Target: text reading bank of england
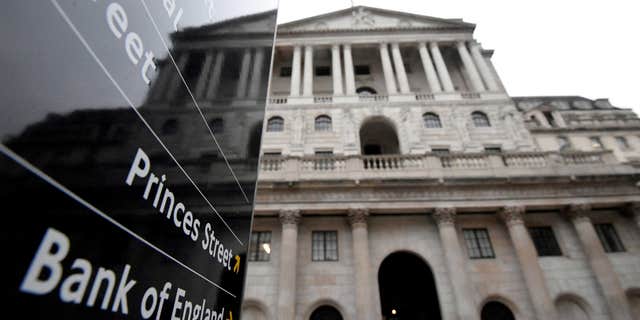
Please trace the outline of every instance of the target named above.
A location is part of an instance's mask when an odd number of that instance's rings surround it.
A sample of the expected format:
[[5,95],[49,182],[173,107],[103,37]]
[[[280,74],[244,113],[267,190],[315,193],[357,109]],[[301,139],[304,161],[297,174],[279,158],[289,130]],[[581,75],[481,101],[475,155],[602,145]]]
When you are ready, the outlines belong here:
[[592,100],[575,96],[545,97],[510,97],[491,61],[493,51],[483,47],[473,36],[475,25],[458,19],[444,19],[360,6],[279,25],[261,148],[260,170],[242,319],[335,319],[358,320],[383,319],[591,319],[640,320],[640,191],[638,186],[640,155],[640,120],[631,110],[612,106],[607,99]]

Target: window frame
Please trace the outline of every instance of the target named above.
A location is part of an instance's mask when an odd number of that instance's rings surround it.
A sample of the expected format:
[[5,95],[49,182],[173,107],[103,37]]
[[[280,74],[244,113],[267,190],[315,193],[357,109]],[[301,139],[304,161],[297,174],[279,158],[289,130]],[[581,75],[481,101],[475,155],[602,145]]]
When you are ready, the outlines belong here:
[[[279,116],[271,116],[267,121],[266,132],[283,132],[284,130],[285,122],[283,117]],[[282,123],[275,123],[276,121],[280,121]]]
[[615,139],[616,143],[620,149],[621,150],[628,151],[626,150],[631,150],[631,146],[629,143],[628,139],[624,136],[614,136],[614,141]]
[[422,115],[423,125],[424,127],[428,129],[437,129],[442,128],[442,122],[438,114],[437,114],[433,112],[426,112]]
[[[333,130],[332,123],[332,119],[329,115],[323,114],[322,115],[318,115],[314,120],[314,131],[319,132],[329,132]],[[324,120],[328,120],[328,122],[321,122]],[[322,125],[324,125],[327,127],[322,127]]]
[[280,68],[279,77],[284,78],[290,78],[292,75],[292,66],[281,66]]
[[[311,260],[315,262],[334,262],[339,261],[339,243],[338,234],[337,230],[313,230],[311,233]],[[326,235],[331,234],[335,235],[335,257],[328,257],[328,248],[327,244],[334,239],[328,239]],[[316,249],[315,245],[317,240],[321,241],[321,250],[322,256],[317,258],[316,253]],[[316,239],[316,235],[322,235],[322,239]]]
[[474,125],[474,127],[479,128],[486,128],[491,127],[491,122],[488,115],[486,113],[479,111],[475,111],[471,113],[472,121]]
[[[600,136],[590,136],[589,138],[590,144],[592,149],[597,150],[605,150],[604,145]],[[597,143],[597,147],[596,145]]]
[[[624,245],[617,232],[613,223],[594,223],[593,225],[601,244],[603,248],[606,253],[613,253],[626,252],[626,249]],[[612,238],[605,238],[605,231],[609,232],[608,236]]]
[[[487,228],[462,228],[463,237],[469,259],[495,259],[496,257],[495,251],[492,244],[491,239],[489,232]],[[480,242],[480,237],[477,236],[480,234],[486,235],[485,239],[488,246],[483,246]],[[470,241],[474,241],[475,247],[470,247]],[[490,251],[487,253],[483,252],[483,248]],[[471,235],[474,237],[470,238],[466,235]],[[475,251],[476,251],[477,249],[477,255]]]
[[[272,232],[270,231],[252,231],[249,246],[249,250],[247,253],[247,260],[254,262],[266,262],[270,261],[271,252],[267,253],[263,248],[263,244],[268,243],[271,248]],[[254,234],[256,237],[254,246]],[[268,236],[266,240],[264,239],[267,234]]]
[[526,228],[527,229],[536,249],[536,251],[539,257],[558,256],[563,256],[563,253],[552,226],[531,226]]

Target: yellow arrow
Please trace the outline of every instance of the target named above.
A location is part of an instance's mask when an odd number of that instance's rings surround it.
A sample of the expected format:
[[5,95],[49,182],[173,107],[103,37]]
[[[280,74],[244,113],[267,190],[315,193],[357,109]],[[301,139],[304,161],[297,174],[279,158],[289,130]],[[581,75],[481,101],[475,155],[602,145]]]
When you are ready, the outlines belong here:
[[235,262],[236,260],[233,270],[236,274],[237,273],[239,272],[240,264],[240,256],[236,255],[235,258]]
[[230,310],[229,312],[229,316],[228,320],[233,320],[232,312]]

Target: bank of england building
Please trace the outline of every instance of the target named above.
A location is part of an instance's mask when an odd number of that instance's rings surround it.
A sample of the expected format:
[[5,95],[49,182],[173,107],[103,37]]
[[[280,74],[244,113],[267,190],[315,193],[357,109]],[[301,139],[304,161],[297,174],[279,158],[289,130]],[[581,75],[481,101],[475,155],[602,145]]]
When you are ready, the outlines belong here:
[[640,197],[639,182],[640,119],[629,109],[612,106],[608,100],[573,96],[511,97],[491,61],[493,51],[474,38],[475,25],[459,19],[445,19],[360,6],[279,25],[261,145],[260,171],[242,319],[360,319],[640,319]]

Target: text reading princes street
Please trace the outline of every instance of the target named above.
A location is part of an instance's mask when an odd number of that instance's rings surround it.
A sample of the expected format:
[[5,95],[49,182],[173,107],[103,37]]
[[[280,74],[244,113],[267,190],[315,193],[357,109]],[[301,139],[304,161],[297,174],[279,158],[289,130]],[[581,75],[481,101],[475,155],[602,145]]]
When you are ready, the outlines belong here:
[[[185,236],[194,242],[198,241],[202,224],[185,205],[182,201],[177,201],[174,194],[170,191],[165,174],[156,174],[151,171],[151,161],[147,154],[139,147],[125,181],[127,185],[132,186],[135,179],[146,179],[144,191],[141,195],[143,199],[151,201],[154,208],[158,209],[159,213],[164,215],[169,223],[174,227],[180,229]],[[204,238],[201,242],[201,248],[207,252],[214,260],[221,264],[229,270],[231,270],[232,249],[227,249],[220,238],[216,238],[213,225],[208,222],[204,224]]]

